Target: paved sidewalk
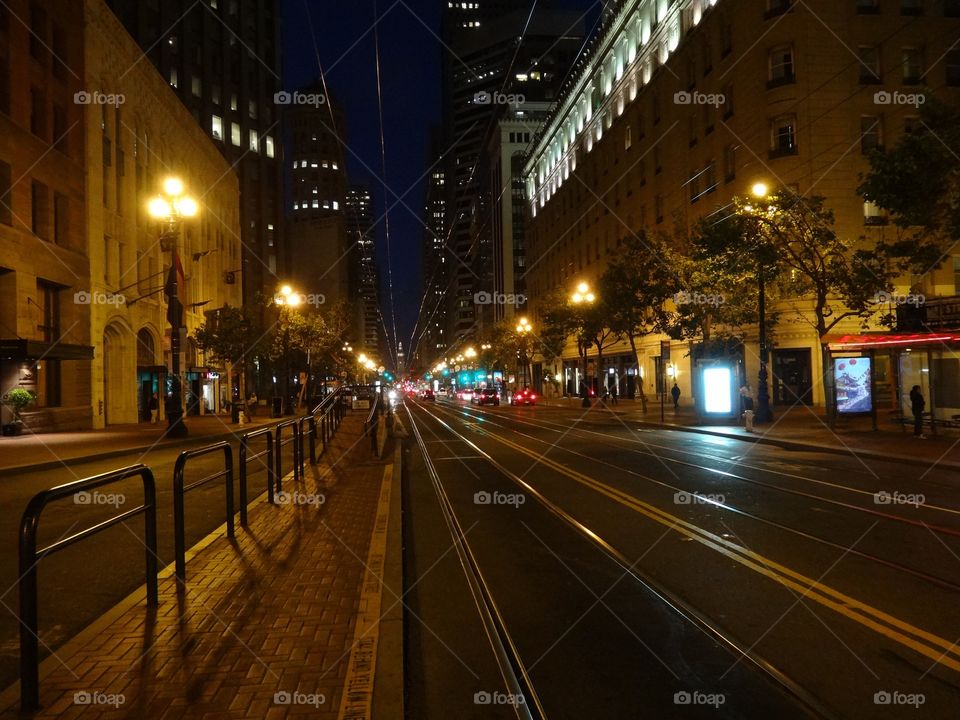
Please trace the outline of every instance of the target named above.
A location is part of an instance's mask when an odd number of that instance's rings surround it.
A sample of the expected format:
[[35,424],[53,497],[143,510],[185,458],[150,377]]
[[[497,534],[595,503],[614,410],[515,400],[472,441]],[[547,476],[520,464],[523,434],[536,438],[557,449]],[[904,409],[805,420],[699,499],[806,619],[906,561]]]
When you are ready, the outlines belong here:
[[[703,424],[688,404],[675,411],[671,402],[666,403],[663,426],[660,421],[660,404],[656,398],[650,398],[645,415],[638,400],[620,400],[615,407],[595,400],[590,412],[673,429],[766,443],[799,450],[813,450],[854,455],[861,458],[887,459],[922,464],[935,464],[939,467],[960,470],[960,432],[938,428],[936,437],[927,429],[927,440],[913,438],[912,428],[891,423],[888,414],[878,413],[878,430],[874,431],[869,418],[842,418],[833,429],[829,428],[821,411],[800,406],[791,408],[774,407],[774,423],[755,426],[755,432],[747,433],[742,425]],[[541,402],[544,406],[565,408],[582,412],[581,398],[554,398]]]
[[58,465],[63,461],[74,461],[86,458],[98,459],[135,451],[145,451],[151,448],[189,444],[195,441],[209,442],[226,438],[232,434],[239,435],[280,420],[261,415],[251,418],[251,422],[243,425],[232,423],[229,415],[204,415],[185,418],[189,433],[186,439],[166,438],[166,424],[139,423],[113,426],[100,430],[29,434],[12,437],[0,437],[0,475]]
[[[362,718],[373,691],[371,661],[376,655],[383,575],[393,573],[391,556],[399,566],[399,512],[387,513],[399,499],[399,454],[388,453],[380,461],[373,456],[368,439],[362,436],[363,413],[349,413],[317,467],[307,466],[306,479],[296,484],[288,476],[283,485],[288,501],[273,507],[262,496],[251,504],[249,529],[237,528],[235,544],[227,540],[223,526],[188,553],[186,590],[179,596],[170,566],[161,573],[159,607],[147,608],[143,587],[60,649],[41,666],[40,694],[42,709],[30,717],[47,718],[223,718],[344,717],[341,701],[345,684],[350,683],[351,717]],[[18,685],[0,695],[1,718],[24,717],[18,714]],[[389,580],[384,610],[396,602]],[[41,635],[56,619],[41,618]],[[94,588],[63,589],[83,593]],[[396,552],[385,549],[391,538]]]

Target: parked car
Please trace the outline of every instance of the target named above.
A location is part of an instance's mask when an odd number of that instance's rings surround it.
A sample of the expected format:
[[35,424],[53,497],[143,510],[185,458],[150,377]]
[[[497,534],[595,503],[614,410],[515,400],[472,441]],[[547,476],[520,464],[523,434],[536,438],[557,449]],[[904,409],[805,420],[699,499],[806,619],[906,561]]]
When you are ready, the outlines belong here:
[[537,396],[533,391],[527,388],[525,388],[514,393],[511,399],[511,405],[536,405]]
[[500,406],[500,398],[497,389],[492,387],[487,387],[475,393],[472,398],[472,402],[480,406],[487,404]]
[[419,398],[422,400],[435,401],[435,392],[431,389],[422,389],[419,394]]

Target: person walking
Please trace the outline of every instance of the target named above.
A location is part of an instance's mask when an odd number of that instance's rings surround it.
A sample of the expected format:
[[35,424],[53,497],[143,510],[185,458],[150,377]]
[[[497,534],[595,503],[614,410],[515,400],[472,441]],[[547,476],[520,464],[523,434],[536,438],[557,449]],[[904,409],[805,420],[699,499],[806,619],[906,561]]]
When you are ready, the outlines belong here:
[[618,390],[615,384],[611,386],[610,390],[612,403],[616,407],[618,404]]
[[679,407],[679,399],[681,395],[681,391],[678,385],[675,381],[671,390],[671,395],[673,399],[674,408],[676,411]]
[[158,397],[157,393],[153,393],[149,401],[149,408],[151,420],[151,424],[158,424],[158,414],[159,406]]
[[911,408],[914,419],[914,436],[919,439],[927,439],[923,432],[923,415],[925,408],[925,400],[922,394],[920,385],[914,385],[911,390],[909,395],[911,402]]

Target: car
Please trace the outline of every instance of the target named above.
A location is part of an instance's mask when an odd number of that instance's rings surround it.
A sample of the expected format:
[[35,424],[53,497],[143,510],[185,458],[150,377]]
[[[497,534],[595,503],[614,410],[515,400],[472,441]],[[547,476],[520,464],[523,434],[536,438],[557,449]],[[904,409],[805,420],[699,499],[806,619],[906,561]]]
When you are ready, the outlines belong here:
[[500,406],[500,398],[497,389],[492,387],[487,387],[479,391],[473,395],[472,401],[478,405],[490,404]]
[[377,393],[374,388],[359,386],[353,389],[351,405],[353,409],[369,409],[374,401]]
[[459,400],[466,401],[471,401],[473,394],[473,389],[462,389],[457,391],[456,395]]
[[422,400],[435,401],[435,392],[431,389],[422,389],[419,394],[419,398]]
[[514,393],[511,399],[511,405],[536,405],[537,396],[535,392],[527,388],[525,388]]

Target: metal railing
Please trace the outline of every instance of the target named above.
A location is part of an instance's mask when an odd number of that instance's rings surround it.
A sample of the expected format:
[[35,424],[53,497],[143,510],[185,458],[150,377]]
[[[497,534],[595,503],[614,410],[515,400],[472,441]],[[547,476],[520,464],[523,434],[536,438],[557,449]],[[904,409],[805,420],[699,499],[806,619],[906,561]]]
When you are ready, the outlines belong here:
[[379,420],[383,413],[383,394],[382,389],[374,395],[374,399],[371,405],[371,409],[365,422],[365,432],[369,434],[371,438],[371,444],[374,454],[377,455],[378,445]]
[[[301,479],[300,472],[300,465],[299,450],[301,443],[299,419],[292,419],[280,423],[275,426],[275,438],[274,445],[276,470],[274,479],[277,493],[282,492],[282,482],[284,475],[282,469],[283,446],[293,443],[293,469],[295,482]],[[287,428],[292,428],[293,434],[291,438],[283,440],[283,430]]]
[[[275,470],[274,457],[274,436],[272,427],[266,427],[261,429],[244,434],[241,438],[239,452],[240,521],[242,527],[247,527],[248,484],[247,483],[249,462],[266,456],[267,484],[268,500],[272,505],[274,501]],[[250,441],[259,437],[266,437],[266,449],[257,453],[249,454],[249,447]]]
[[[141,513],[145,515],[146,581],[147,604],[154,606],[158,605],[157,515],[155,478],[151,470],[143,464],[138,464],[41,491],[31,499],[21,519],[19,535],[20,686],[21,708],[25,713],[39,708],[39,659],[37,566],[41,559],[79,541]],[[134,476],[141,476],[145,498],[143,504],[37,550],[37,534],[41,513],[49,502],[124,480]]]
[[[198,449],[181,452],[177,459],[174,470],[174,496],[175,572],[177,580],[181,584],[185,582],[186,566],[184,494],[188,491],[222,477],[226,477],[226,514],[227,536],[231,538],[235,536],[234,525],[233,452],[228,441],[221,441]],[[187,460],[212,453],[222,451],[224,455],[224,470],[207,476],[186,486],[183,484]]]

